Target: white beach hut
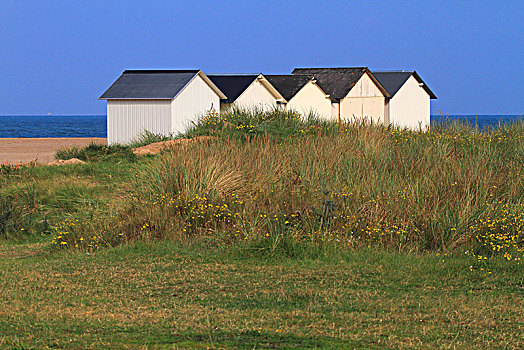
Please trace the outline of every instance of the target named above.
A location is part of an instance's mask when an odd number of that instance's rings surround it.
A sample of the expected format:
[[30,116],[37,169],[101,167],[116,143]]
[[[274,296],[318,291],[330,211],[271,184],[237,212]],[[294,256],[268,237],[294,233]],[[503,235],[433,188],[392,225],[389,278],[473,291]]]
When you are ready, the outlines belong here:
[[292,74],[297,75],[310,75],[314,76],[322,90],[329,94],[332,101],[332,117],[337,120],[367,119],[376,123],[389,124],[385,114],[385,100],[391,96],[366,67],[358,67],[356,68],[297,68],[293,70]]
[[285,103],[285,99],[278,91],[262,74],[209,74],[208,77],[227,97],[221,100],[220,111],[225,111],[232,107],[236,107],[248,109],[257,108],[265,111],[270,110],[281,103]]
[[427,130],[430,126],[430,100],[438,98],[436,96],[419,76],[416,71],[384,71],[378,72],[376,71],[372,73],[386,89],[391,97],[386,100],[385,109],[385,113],[391,124],[403,128],[408,128],[414,130]]
[[313,113],[324,119],[332,120],[331,109],[331,101],[330,96],[323,91],[318,85],[314,77],[305,75],[265,75],[268,80],[281,94],[287,102],[284,107],[289,110],[294,110],[306,116],[310,113]]
[[158,134],[175,134],[184,131],[190,123],[196,121],[199,116],[211,110],[219,110],[220,100],[226,97],[201,70],[126,70],[99,99],[107,100],[107,121],[108,145],[119,143],[123,144],[131,142],[146,131]]

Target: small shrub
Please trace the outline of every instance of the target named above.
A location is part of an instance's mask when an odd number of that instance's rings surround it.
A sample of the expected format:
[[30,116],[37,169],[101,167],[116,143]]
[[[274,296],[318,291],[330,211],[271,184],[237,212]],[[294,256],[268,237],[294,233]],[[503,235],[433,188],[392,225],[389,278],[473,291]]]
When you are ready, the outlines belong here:
[[307,116],[303,116],[295,111],[285,111],[279,108],[275,108],[270,112],[255,108],[248,109],[233,108],[227,112],[221,113],[211,112],[203,116],[182,136],[190,138],[196,136],[244,137],[258,136],[268,134],[274,137],[283,138],[293,136],[300,136],[307,132],[311,133],[315,131],[322,132],[329,132],[333,123],[321,119],[312,112]]
[[17,236],[26,229],[26,222],[22,208],[19,202],[17,197],[13,196],[0,196],[0,237],[6,238],[15,237]]
[[122,159],[133,160],[136,158],[129,146],[118,145],[118,144],[109,146],[92,143],[84,148],[78,148],[75,146],[60,149],[55,155],[56,159],[66,160],[76,158],[85,161],[96,161],[104,159]]
[[46,209],[41,206],[36,184],[32,181],[21,185],[19,190],[16,195],[10,194],[5,194],[0,197],[0,238],[8,238],[17,239],[26,237],[32,234],[46,234],[50,233],[50,225],[48,221]]
[[473,224],[468,228],[472,239],[476,243],[469,252],[478,262],[480,266],[486,265],[487,261],[495,257],[500,256],[509,261],[513,261],[519,263],[524,261],[524,204],[511,207],[507,203],[502,205],[496,203],[487,205],[487,209],[481,217],[475,220]]
[[5,163],[1,163],[0,166],[0,174],[10,174],[14,173],[24,165],[22,164],[15,164]]
[[[103,247],[111,246],[121,242],[118,241],[119,236],[113,237],[105,231],[104,221],[97,217],[93,216],[88,220],[84,219],[82,220],[67,218],[58,223],[52,231],[52,237],[51,242],[60,249],[73,248],[91,251]],[[107,241],[108,238],[113,238],[112,242]]]

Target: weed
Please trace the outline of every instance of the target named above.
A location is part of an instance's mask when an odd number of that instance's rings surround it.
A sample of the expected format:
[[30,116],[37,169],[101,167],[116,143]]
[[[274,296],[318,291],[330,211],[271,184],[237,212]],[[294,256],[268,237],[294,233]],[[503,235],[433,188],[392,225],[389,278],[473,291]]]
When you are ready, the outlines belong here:
[[3,174],[12,174],[16,172],[19,168],[23,166],[23,164],[16,164],[0,163],[0,175]]
[[12,238],[20,233],[20,232],[25,230],[24,226],[25,222],[22,210],[17,198],[13,196],[2,196],[0,199],[0,237],[7,238]]
[[[303,244],[343,248],[379,246],[397,250],[444,251],[460,248],[468,249],[479,242],[473,238],[472,223],[487,214],[487,204],[504,203],[521,212],[523,195],[522,162],[518,155],[521,125],[506,129],[467,133],[463,130],[420,132],[387,128],[361,123],[333,123],[317,124],[277,111],[262,116],[234,111],[224,116],[212,114],[198,125],[200,131],[213,132],[220,136],[205,144],[190,144],[142,161],[136,172],[134,191],[126,209],[104,222],[109,229],[94,234],[114,243],[150,239],[202,237],[217,244],[254,244],[269,252],[287,251],[290,255]],[[278,118],[287,116],[288,120],[273,123],[296,125],[298,132],[291,137],[288,128],[275,134],[257,132]],[[226,124],[251,121],[255,127],[232,128]],[[502,213],[496,213],[498,220],[505,220]]]
[[108,146],[93,143],[83,148],[77,148],[76,146],[64,148],[58,151],[55,155],[55,159],[69,160],[67,159],[77,158],[84,161],[97,161],[103,159],[120,159],[133,160],[136,158],[129,146],[115,145]]

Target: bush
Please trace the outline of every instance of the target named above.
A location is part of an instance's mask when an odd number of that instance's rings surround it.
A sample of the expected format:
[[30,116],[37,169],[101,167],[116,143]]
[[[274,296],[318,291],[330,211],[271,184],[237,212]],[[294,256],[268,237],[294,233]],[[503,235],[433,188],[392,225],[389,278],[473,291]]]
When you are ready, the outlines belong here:
[[24,165],[22,164],[13,164],[1,163],[0,166],[0,175],[3,174],[12,174],[14,173]]
[[29,232],[27,229],[31,222],[27,216],[23,206],[17,197],[13,196],[2,196],[0,199],[0,237],[7,239],[8,238],[17,238]]
[[490,203],[482,215],[469,227],[471,236],[477,244],[470,253],[481,263],[485,260],[497,255],[501,255],[507,260],[524,261],[524,204],[510,206],[509,204]]
[[0,198],[0,238],[13,239],[17,239],[29,236],[33,234],[50,234],[50,225],[47,219],[47,213],[40,205],[36,186],[34,182],[28,182],[21,185],[16,195],[8,194],[3,194]]
[[301,116],[297,111],[286,111],[276,108],[269,112],[265,112],[256,108],[247,110],[236,108],[230,110],[221,114],[213,112],[205,115],[182,136],[190,138],[196,136],[219,136],[224,138],[231,137],[242,137],[269,134],[275,137],[284,138],[292,136],[300,136],[306,133],[315,131],[322,132],[329,132],[334,123],[323,120],[313,113],[306,116]]
[[[511,207],[518,220],[522,219],[524,193],[522,151],[523,124],[517,124],[508,128],[478,132],[474,130],[458,129],[423,132],[384,128],[363,123],[352,124],[334,123],[315,124],[310,120],[292,117],[277,122],[271,113],[264,118],[256,114],[237,114],[239,126],[251,120],[253,127],[232,128],[223,120],[204,120],[193,131],[213,133],[218,136],[208,144],[190,143],[147,160],[137,170],[133,196],[119,215],[101,219],[100,230],[93,234],[109,244],[146,239],[187,239],[191,237],[204,237],[217,244],[246,243],[263,250],[293,253],[300,245],[351,247],[380,246],[396,250],[449,250],[466,247],[474,248],[485,243],[479,234],[481,219],[488,216],[503,226],[505,213],[488,209],[496,204]],[[515,240],[515,249],[522,249],[522,238]],[[272,134],[261,130],[278,130]]]
[[84,148],[71,147],[63,148],[56,152],[55,157],[57,159],[66,160],[76,158],[85,161],[96,161],[104,159],[122,159],[133,160],[136,158],[130,146],[114,145],[109,146],[92,143]]

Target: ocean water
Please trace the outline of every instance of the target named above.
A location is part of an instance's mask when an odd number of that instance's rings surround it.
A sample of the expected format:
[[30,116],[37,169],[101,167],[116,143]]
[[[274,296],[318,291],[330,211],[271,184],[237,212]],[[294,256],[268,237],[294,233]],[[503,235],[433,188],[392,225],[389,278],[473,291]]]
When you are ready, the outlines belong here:
[[82,115],[80,116],[0,116],[0,138],[16,138],[59,137],[107,137],[106,115]]
[[440,115],[431,115],[431,122],[444,122],[457,120],[462,123],[466,123],[474,125],[477,125],[481,128],[487,128],[491,127],[495,128],[503,125],[509,123],[513,123],[519,121],[523,123],[524,119],[523,115],[448,115],[444,116]]
[[[82,116],[0,116],[0,138],[8,138],[25,137],[29,138],[44,137],[107,137],[106,115],[84,115]],[[480,128],[491,127],[497,127],[505,123],[524,121],[523,115],[451,115],[447,116],[433,115],[431,117],[432,122],[440,122],[448,120],[457,120],[474,124],[478,124]]]

